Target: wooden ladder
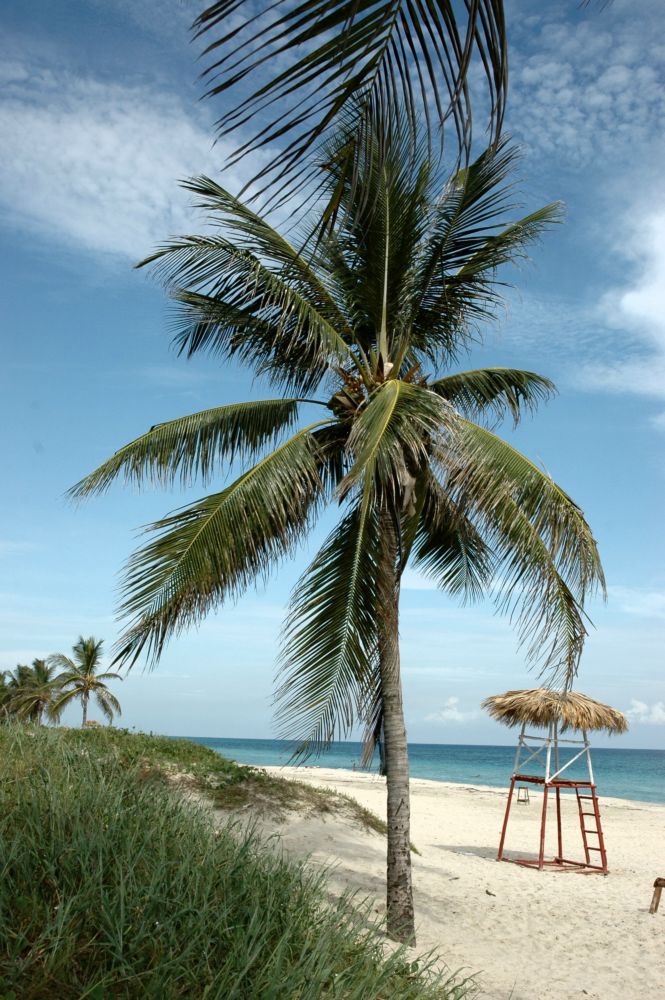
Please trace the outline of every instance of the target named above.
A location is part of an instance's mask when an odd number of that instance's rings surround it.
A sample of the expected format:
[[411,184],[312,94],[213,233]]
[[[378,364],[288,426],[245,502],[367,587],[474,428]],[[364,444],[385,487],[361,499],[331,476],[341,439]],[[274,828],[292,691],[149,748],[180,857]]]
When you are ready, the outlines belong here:
[[[594,785],[588,784],[591,795],[580,794],[580,788],[576,786],[576,793],[582,838],[587,866],[599,869],[604,872],[608,873],[607,859],[601,822],[599,804]],[[600,854],[600,865],[591,863],[591,852]],[[597,844],[589,844],[588,835],[596,836]],[[590,803],[592,811],[588,811],[586,803]],[[591,825],[587,827],[587,821],[590,817],[592,821]]]

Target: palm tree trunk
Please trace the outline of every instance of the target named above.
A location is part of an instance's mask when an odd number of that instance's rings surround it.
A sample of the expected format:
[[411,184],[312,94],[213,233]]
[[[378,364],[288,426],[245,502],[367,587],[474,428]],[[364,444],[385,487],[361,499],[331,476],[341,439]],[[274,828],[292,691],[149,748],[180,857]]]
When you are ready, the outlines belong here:
[[83,711],[82,720],[82,728],[86,727],[87,721],[88,699],[88,694],[84,693],[82,696],[82,707]]
[[380,589],[381,611],[379,655],[382,693],[384,752],[387,793],[387,933],[393,940],[415,945],[415,931],[412,883],[410,837],[410,795],[407,739],[404,719],[400,669],[399,636],[399,579],[397,573],[398,548],[395,525],[391,516],[382,516],[382,550],[380,574]]

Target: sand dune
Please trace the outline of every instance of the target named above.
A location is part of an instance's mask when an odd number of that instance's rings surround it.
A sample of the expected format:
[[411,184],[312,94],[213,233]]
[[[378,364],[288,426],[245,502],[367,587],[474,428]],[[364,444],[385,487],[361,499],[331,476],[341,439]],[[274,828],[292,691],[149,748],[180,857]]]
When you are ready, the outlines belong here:
[[[451,968],[477,973],[483,1000],[661,1000],[665,997],[665,904],[656,916],[648,913],[654,877],[665,876],[665,806],[601,798],[601,808],[611,875],[541,872],[496,862],[495,858],[506,795],[500,790],[412,779],[412,837],[422,856],[413,858],[419,952],[434,948]],[[285,848],[298,856],[311,855],[312,864],[336,864],[332,883],[340,890],[350,885],[376,900],[376,911],[384,910],[384,842],[381,836],[360,830],[340,819],[290,815],[277,828]],[[385,786],[378,776],[321,768],[265,768],[274,773],[345,792],[381,815],[385,815]],[[532,792],[530,805],[514,808],[510,847],[533,854],[537,844],[540,797]],[[576,846],[580,838],[572,801],[564,811],[564,824]]]

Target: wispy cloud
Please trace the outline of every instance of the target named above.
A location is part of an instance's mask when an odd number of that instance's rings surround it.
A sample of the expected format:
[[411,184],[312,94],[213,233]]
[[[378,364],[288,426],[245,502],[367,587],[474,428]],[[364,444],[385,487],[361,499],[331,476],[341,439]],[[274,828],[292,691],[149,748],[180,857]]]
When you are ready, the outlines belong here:
[[617,606],[619,610],[627,614],[651,618],[665,619],[665,592],[617,586],[609,586],[608,591],[610,606]]
[[665,725],[665,702],[661,701],[654,703],[650,705],[642,701],[635,699],[631,699],[630,706],[626,713],[630,721],[642,724],[655,725]]
[[[514,33],[511,51],[511,100],[509,108],[509,126],[529,149],[575,167],[593,163],[594,170],[603,169],[603,157],[611,158],[611,164],[634,159],[638,147],[652,145],[654,136],[660,134],[665,113],[665,90],[663,86],[663,50],[659,26],[662,15],[662,5],[642,3],[638,19],[633,6],[616,3],[601,12],[594,5],[577,12],[552,5],[536,5],[534,17],[527,17],[521,3],[513,5],[508,17]],[[646,30],[651,21],[653,31]]]
[[[658,0],[643,0],[638,18],[631,0],[617,0],[601,10],[592,3],[576,10],[549,5],[508,1],[508,21],[513,27],[511,58],[511,92],[508,125],[538,167],[557,171],[557,184],[561,183],[560,171],[575,171],[574,190],[594,206],[584,234],[622,277],[595,301],[544,302],[539,316],[529,302],[518,332],[528,338],[540,337],[544,352],[550,351],[544,341],[550,333],[559,356],[556,367],[567,355],[570,369],[558,377],[582,389],[637,395],[665,401],[665,221],[662,164],[665,153],[662,125],[665,115],[665,53],[661,33],[662,5]],[[665,427],[665,413],[654,418],[654,427]]]
[[[615,239],[615,250],[632,273],[625,283],[609,291],[599,304],[599,313],[604,316],[607,326],[628,335],[622,358],[586,368],[581,374],[588,384],[610,391],[648,396],[661,401],[665,400],[665,211],[638,203],[626,218]],[[651,205],[662,205],[665,191],[659,188],[650,192]],[[656,426],[665,426],[664,412],[655,419]]]
[[157,6],[153,0],[91,0],[95,5],[105,11],[111,6],[143,29],[164,39],[173,39],[174,35],[180,41],[186,34],[198,12],[196,7],[182,0],[161,0]]
[[480,713],[476,710],[463,711],[460,707],[460,698],[451,695],[445,702],[441,709],[426,716],[424,721],[461,723],[476,718]]
[[[178,180],[198,173],[217,173],[226,152],[223,142],[212,150],[212,127],[201,111],[185,106],[176,94],[142,82],[118,82],[77,76],[57,64],[17,58],[4,66],[4,84],[0,101],[0,210],[10,224],[78,249],[117,256],[135,261],[171,234],[191,230],[194,222],[188,195],[178,187]],[[225,181],[230,188],[239,186],[240,175],[227,174]]]
[[[603,248],[607,261],[625,276],[593,299],[574,299],[541,294],[537,297],[527,294],[514,297],[510,305],[510,322],[502,333],[502,341],[510,348],[529,353],[541,364],[545,359],[557,381],[580,390],[640,396],[662,404],[665,399],[665,211],[657,207],[665,203],[665,188],[659,183],[647,185],[638,197],[633,191],[622,200],[625,207],[621,213],[608,216]],[[665,429],[664,411],[652,417],[653,427]],[[598,212],[604,214],[610,210],[604,198]]]

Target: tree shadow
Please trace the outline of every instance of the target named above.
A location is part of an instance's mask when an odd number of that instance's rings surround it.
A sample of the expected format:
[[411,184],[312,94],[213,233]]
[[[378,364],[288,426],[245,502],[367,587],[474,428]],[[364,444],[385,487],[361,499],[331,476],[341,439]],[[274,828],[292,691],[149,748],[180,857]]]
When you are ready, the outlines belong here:
[[[428,846],[432,849],[450,852],[456,854],[476,856],[488,860],[497,860],[497,846],[459,845],[460,844],[448,845],[434,844]],[[529,852],[506,852],[506,860],[514,860],[509,854],[530,859],[530,858],[537,859],[537,854],[533,854]]]

